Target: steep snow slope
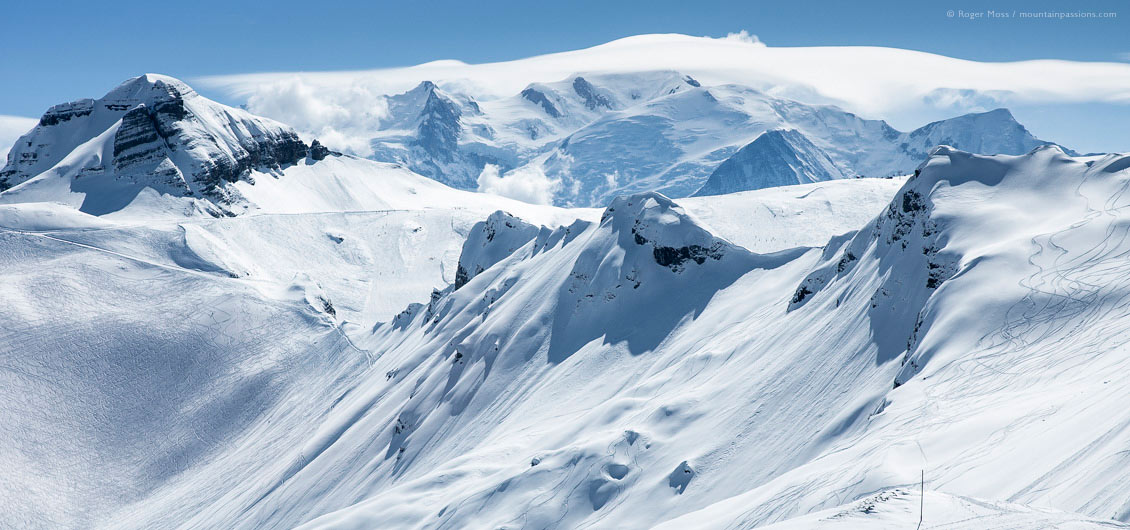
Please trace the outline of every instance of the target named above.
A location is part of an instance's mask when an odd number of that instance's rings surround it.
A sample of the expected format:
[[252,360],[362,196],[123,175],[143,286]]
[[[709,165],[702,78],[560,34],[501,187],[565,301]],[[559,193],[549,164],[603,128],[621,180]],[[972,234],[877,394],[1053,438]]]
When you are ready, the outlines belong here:
[[[231,439],[231,447],[154,488],[152,494],[100,521],[116,526],[151,526],[172,518],[192,527],[472,527],[753,527],[794,519],[793,527],[833,525],[888,527],[914,521],[917,480],[926,473],[926,526],[1005,527],[1009,525],[1120,526],[1094,519],[1130,519],[1119,485],[1125,482],[1125,389],[1115,376],[1130,363],[1123,341],[1126,228],[1122,201],[1130,173],[1125,156],[1074,158],[1050,147],[1024,156],[985,157],[939,149],[870,225],[819,248],[756,254],[728,242],[661,194],[643,194],[618,200],[597,220],[541,230],[513,253],[386,324],[351,336],[358,347],[372,353],[370,364],[325,378],[332,404],[309,416],[280,407]],[[530,234],[524,224],[479,224],[483,235],[474,252],[495,241],[509,249]]]
[[81,211],[82,196],[24,185],[0,194],[0,221],[0,229],[22,232],[50,232],[74,242],[142,258],[166,266],[198,267],[261,285],[269,293],[279,285],[305,281],[329,292],[343,320],[365,325],[391,318],[408,304],[426,297],[429,291],[455,282],[459,250],[473,225],[499,209],[536,223],[554,226],[600,215],[598,210],[568,210],[532,205],[495,196],[455,190],[396,166],[345,156],[332,156],[318,162],[304,161],[275,173],[250,172],[246,180],[230,184],[229,189],[244,199],[240,217],[216,219],[197,208],[194,201],[143,188],[125,208],[96,217]]
[[[50,202],[0,205],[0,322],[0,384],[5,390],[0,405],[1,434],[12,451],[0,475],[0,489],[13,493],[0,500],[0,520],[15,527],[76,528],[96,526],[108,511],[149,494],[170,479],[231,450],[234,437],[282,414],[291,420],[287,432],[273,433],[272,442],[284,447],[300,446],[313,434],[301,418],[318,418],[336,396],[323,395],[340,375],[363,370],[371,353],[350,345],[345,332],[367,330],[377,321],[389,321],[408,304],[453,281],[460,247],[470,228],[490,212],[470,202],[445,208],[428,201],[429,207],[381,211],[262,214],[232,218],[142,218],[113,221]],[[562,213],[543,208],[532,217],[548,223],[561,214],[570,220],[589,212]],[[244,464],[232,463],[232,485],[247,479]],[[317,202],[297,205],[297,209],[321,206]],[[426,187],[439,185],[416,176]]]
[[[373,322],[385,321],[381,333],[403,326],[428,308],[422,306],[393,319],[411,301],[426,301],[430,290],[455,281],[459,244],[480,245],[484,271],[514,245],[509,229],[530,225],[500,212],[473,228],[471,224],[488,216],[471,202],[445,208],[430,202],[416,209],[359,212],[315,211],[320,203],[293,204],[296,213],[262,213],[231,218],[127,219],[91,216],[65,206],[41,203],[0,205],[4,291],[0,319],[9,323],[1,335],[4,387],[18,400],[3,400],[0,411],[15,456],[0,474],[0,482],[22,492],[0,502],[0,519],[31,527],[270,526],[272,520],[294,525],[360,500],[374,479],[353,445],[334,442],[370,411],[352,400],[397,380],[396,367],[378,367],[385,350],[351,344],[347,338],[369,341]],[[762,202],[780,212],[827,211],[826,235],[856,228],[862,219],[837,218],[833,207],[850,201],[849,187],[870,184],[861,180],[832,183],[843,189],[817,201],[821,190],[791,189],[797,200],[783,187]],[[573,240],[601,213],[525,206],[524,218],[546,225],[582,216],[571,228],[537,228],[540,236]],[[336,486],[292,506],[278,509],[270,490],[304,482],[312,473]],[[710,221],[737,235],[744,231],[721,204],[710,210],[693,198]],[[381,197],[407,208],[410,192],[394,193],[395,174],[385,179]],[[699,246],[720,244],[738,257],[749,254],[698,229]],[[767,225],[759,231],[777,236],[759,245],[791,246],[786,234]],[[344,157],[311,167],[380,166]],[[760,191],[732,197],[735,210],[759,202]],[[872,190],[859,196],[876,212],[888,198]],[[320,466],[358,457],[356,472]],[[308,181],[286,170],[292,185]],[[672,265],[682,257],[674,246],[669,257]],[[451,191],[456,200],[473,194]]]
[[[1128,363],[1118,330],[1122,319],[1123,192],[1128,182],[1125,157],[1071,158],[1051,147],[1020,157],[981,157],[947,149],[939,150],[872,224],[850,238],[835,238],[827,249],[756,255],[719,239],[660,195],[646,194],[615,202],[599,222],[543,231],[510,257],[484,270],[458,290],[441,293],[358,344],[381,355],[328,424],[334,443],[318,442],[318,459],[267,474],[265,498],[251,491],[233,495],[214,507],[213,516],[287,526],[355,499],[365,500],[311,524],[338,527],[648,526],[668,521],[676,527],[702,522],[751,527],[800,516],[893,488],[909,488],[924,470],[931,490],[990,501],[978,514],[1019,521],[1097,522],[1034,508],[1011,508],[1002,501],[1052,507],[1104,519],[1128,519],[1119,488],[1126,419],[1115,374]],[[949,507],[933,524],[951,521],[964,501],[930,501]],[[171,509],[180,484],[150,500]],[[1060,210],[1031,208],[1043,201],[1056,202]]]
[[[907,179],[850,179],[675,201],[653,192],[618,198],[602,212],[541,207],[450,189],[395,166],[336,155],[267,172],[253,170],[224,187],[246,200],[246,215],[219,219],[182,213],[185,198],[145,188],[114,214],[89,216],[67,180],[34,177],[0,196],[0,346],[0,434],[13,451],[1,471],[0,519],[17,527],[607,527],[906,526],[914,521],[919,473],[927,478],[926,527],[1117,526],[1130,519],[1126,497],[1127,385],[1115,376],[1130,365],[1126,346],[1129,158],[1123,155],[1072,157],[1051,146],[1020,156],[978,156],[944,147]],[[592,83],[594,109],[621,97]],[[27,203],[31,189],[63,204]],[[105,131],[84,141],[108,142]]]
[[[196,95],[186,86],[169,78],[149,75],[130,80],[91,106],[91,113],[62,120],[56,107],[25,139],[51,140],[29,156],[15,156],[35,163],[14,164],[28,173],[50,168],[0,194],[0,228],[25,232],[68,230],[58,237],[167,266],[196,268],[248,280],[268,294],[294,284],[309,284],[335,301],[340,320],[367,326],[392,317],[407,305],[454,281],[459,249],[471,227],[494,211],[503,210],[537,223],[553,226],[599,215],[595,210],[566,210],[536,206],[496,196],[454,190],[401,167],[341,155],[307,156],[282,168],[250,167],[233,182],[224,181],[217,192],[240,200],[227,203],[214,194],[201,196],[168,188],[144,171],[135,179],[110,170],[100,177],[75,172],[73,161],[100,160],[96,154],[120,148],[112,131],[123,124],[121,117],[103,133],[83,139],[120,114],[116,109],[127,102],[180,101],[201,116],[221,107]],[[195,160],[198,153],[226,153],[229,138],[210,129],[199,129],[201,135],[173,151]],[[174,122],[184,130],[201,126],[198,117]],[[261,119],[228,108],[235,115],[253,125]],[[61,154],[66,140],[81,144],[69,154]],[[238,214],[240,218],[219,222],[213,217]],[[160,144],[172,149],[172,139]]]
[[6,442],[5,465],[0,473],[0,517],[5,526],[25,528],[90,528],[100,512],[132,499],[141,499],[159,485],[229,446],[231,437],[291,395],[289,390],[300,385],[305,398],[288,403],[299,415],[321,407],[328,397],[319,397],[327,366],[356,366],[365,356],[350,346],[325,313],[306,304],[259,297],[252,285],[205,270],[167,265],[63,241],[67,237],[21,234],[0,230],[0,274],[4,286],[0,310],[0,382],[5,392],[0,404],[0,434]]
[[892,390],[873,409],[863,408],[853,427],[823,455],[764,486],[722,502],[696,515],[747,527],[781,517],[766,505],[786,494],[794,507],[826,502],[828,496],[854,498],[879,482],[912,484],[914,467],[924,469],[929,482],[952,493],[1048,506],[1127,521],[1126,499],[1110,494],[1126,481],[1121,464],[1126,419],[1116,404],[1125,393],[1109,375],[1128,362],[1118,323],[1125,319],[1123,283],[1118,278],[1126,241],[1123,196],[1129,180],[1127,157],[1118,155],[1073,159],[1051,147],[1024,157],[979,157],[942,148],[908,184],[877,223],[834,252],[800,285],[790,305],[792,315],[800,311],[842,313],[866,299],[863,311],[875,341],[876,363],[896,358],[901,366]]
[[839,179],[846,177],[828,156],[796,130],[773,130],[764,133],[718,166],[695,195],[719,195],[762,188]]

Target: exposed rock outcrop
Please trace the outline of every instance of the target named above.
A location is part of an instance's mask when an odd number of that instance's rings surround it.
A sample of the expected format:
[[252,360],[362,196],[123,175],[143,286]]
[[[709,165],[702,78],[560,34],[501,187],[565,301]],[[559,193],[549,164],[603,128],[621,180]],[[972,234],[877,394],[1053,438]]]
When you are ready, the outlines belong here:
[[[252,169],[268,171],[296,162],[307,156],[308,148],[288,126],[204,99],[181,81],[166,76],[147,74],[129,80],[97,100],[85,99],[53,107],[46,112],[36,127],[20,139],[13,148],[7,164],[0,172],[0,191],[19,185],[51,170],[64,177],[71,176],[76,180],[71,189],[91,195],[104,191],[90,178],[100,176],[135,190],[148,187],[173,195],[204,197],[224,206],[238,200],[238,195],[224,186],[248,176]],[[59,164],[73,152],[79,153],[65,165]]]
[[330,150],[319,142],[319,140],[315,139],[311,143],[308,155],[311,159],[317,161],[324,160],[326,157],[331,155],[336,156],[341,156],[342,153]]

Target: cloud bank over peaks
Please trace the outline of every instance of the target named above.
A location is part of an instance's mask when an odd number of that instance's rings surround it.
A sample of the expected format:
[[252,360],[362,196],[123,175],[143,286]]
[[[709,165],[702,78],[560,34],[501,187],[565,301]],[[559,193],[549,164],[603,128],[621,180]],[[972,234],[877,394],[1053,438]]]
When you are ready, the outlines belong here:
[[524,166],[502,175],[497,165],[487,164],[477,179],[478,187],[477,191],[501,196],[533,204],[552,204],[554,194],[560,185],[560,181],[547,176],[539,166],[535,165]]
[[368,157],[372,152],[369,141],[388,114],[387,103],[382,93],[375,91],[373,86],[360,82],[325,85],[312,82],[300,75],[278,77],[262,84],[247,96],[245,105],[248,110],[258,115],[272,117],[319,141],[330,148]]
[[469,64],[452,60],[433,61],[416,66],[370,70],[302,73],[264,73],[206,77],[194,81],[246,102],[250,111],[293,125],[302,132],[327,137],[330,146],[363,155],[374,124],[384,115],[386,95],[406,92],[424,81],[432,81],[448,93],[470,95],[480,102],[514,95],[533,83],[553,83],[577,74],[624,73],[673,70],[693,77],[705,85],[738,84],[808,104],[831,104],[868,118],[883,118],[897,128],[909,129],[967,112],[980,112],[999,107],[1078,104],[1130,105],[1130,64],[1052,60],[1009,62],[977,62],[904,49],[859,46],[775,47],[764,45],[756,35],[744,30],[719,38],[668,34],[632,36],[584,49],[495,63]]

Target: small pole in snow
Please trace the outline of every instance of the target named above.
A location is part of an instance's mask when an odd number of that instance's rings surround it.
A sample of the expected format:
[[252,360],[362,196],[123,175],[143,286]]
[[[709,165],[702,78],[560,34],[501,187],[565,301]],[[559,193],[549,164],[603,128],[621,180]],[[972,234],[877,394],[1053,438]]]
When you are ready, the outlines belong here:
[[916,530],[920,530],[923,522],[924,510],[924,468],[921,472],[920,492],[920,519]]

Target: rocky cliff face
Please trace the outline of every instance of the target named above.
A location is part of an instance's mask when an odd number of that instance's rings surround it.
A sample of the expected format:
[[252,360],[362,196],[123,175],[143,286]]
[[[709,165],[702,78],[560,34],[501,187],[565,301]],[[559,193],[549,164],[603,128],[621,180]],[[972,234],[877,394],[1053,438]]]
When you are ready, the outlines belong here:
[[275,170],[307,157],[308,147],[290,127],[203,98],[183,82],[166,76],[149,74],[128,80],[98,100],[84,99],[50,108],[37,126],[17,142],[0,174],[0,192],[47,174],[72,179],[71,190],[91,194],[104,193],[107,184],[138,190],[145,187],[176,196],[203,197],[222,206],[238,200],[238,195],[224,185],[248,177],[252,169]]
[[417,144],[425,151],[437,159],[449,162],[453,159],[458,147],[461,111],[455,103],[446,97],[438,93],[432,84],[420,115],[420,122],[417,128]]
[[580,96],[589,110],[597,110],[598,108],[613,109],[613,104],[610,98],[604,94],[596,87],[582,77],[579,76],[574,79],[573,84],[574,91]]
[[550,117],[555,118],[560,118],[562,114],[547,95],[544,91],[532,87],[525,89],[520,93],[521,97],[538,106]]
[[309,155],[312,160],[317,161],[323,160],[328,156],[332,155],[337,156],[341,156],[342,152],[332,151],[323,145],[315,138],[311,143],[309,149]]

